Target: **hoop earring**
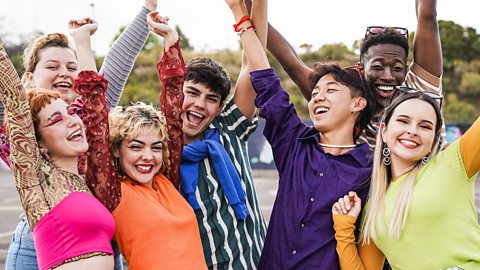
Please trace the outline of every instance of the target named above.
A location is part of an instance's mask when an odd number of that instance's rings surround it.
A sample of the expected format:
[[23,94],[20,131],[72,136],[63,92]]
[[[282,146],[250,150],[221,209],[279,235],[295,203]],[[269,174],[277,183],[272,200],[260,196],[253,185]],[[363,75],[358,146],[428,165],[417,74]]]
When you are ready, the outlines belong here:
[[385,144],[382,151],[383,159],[383,163],[385,166],[389,166],[391,164],[391,160],[390,156],[391,152],[387,145]]
[[431,154],[428,154],[424,156],[421,160],[421,166],[425,166],[429,161],[430,160],[429,155]]

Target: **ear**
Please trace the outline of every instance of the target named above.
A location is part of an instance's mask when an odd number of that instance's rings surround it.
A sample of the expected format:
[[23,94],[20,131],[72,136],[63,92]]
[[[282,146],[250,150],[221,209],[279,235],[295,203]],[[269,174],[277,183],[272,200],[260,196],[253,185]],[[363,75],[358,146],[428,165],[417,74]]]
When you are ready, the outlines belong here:
[[221,102],[221,103],[216,114],[217,117],[222,111],[225,105],[225,102]]
[[383,142],[386,143],[386,138],[388,133],[386,124],[382,123],[380,128],[379,128],[381,131],[381,137]]
[[35,86],[33,75],[33,73],[28,71],[29,72],[25,72],[23,76],[24,76],[27,83],[30,88],[34,88]]
[[366,99],[362,97],[356,97],[358,98],[354,98],[352,106],[352,113],[356,114],[359,113],[366,107],[367,103]]
[[112,151],[114,159],[115,158],[119,158],[119,149],[117,147],[113,147]]

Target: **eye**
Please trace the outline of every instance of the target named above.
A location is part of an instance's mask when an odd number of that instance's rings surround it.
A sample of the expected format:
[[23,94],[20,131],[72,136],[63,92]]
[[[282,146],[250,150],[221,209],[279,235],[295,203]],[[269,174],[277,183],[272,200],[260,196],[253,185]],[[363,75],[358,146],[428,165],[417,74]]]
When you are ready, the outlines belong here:
[[434,128],[429,125],[421,125],[420,127],[427,130],[431,130]]
[[77,67],[67,67],[68,70],[73,72],[77,71]]
[[328,90],[327,88],[327,93],[333,93],[337,91],[337,89],[329,88]]
[[54,125],[55,124],[63,120],[63,117],[60,115],[58,115],[54,117],[47,125],[48,126]]
[[48,66],[45,68],[53,70],[58,68],[58,66]]
[[408,124],[410,122],[408,120],[404,119],[397,119],[397,122]]
[[206,99],[211,103],[217,103],[219,99],[218,98],[210,97]]
[[162,147],[160,146],[155,146],[157,147],[153,147],[152,150],[156,152],[162,152]]
[[403,66],[394,66],[392,69],[393,71],[398,72],[403,72],[404,69]]
[[135,151],[138,151],[142,149],[142,147],[138,145],[130,145],[128,148]]

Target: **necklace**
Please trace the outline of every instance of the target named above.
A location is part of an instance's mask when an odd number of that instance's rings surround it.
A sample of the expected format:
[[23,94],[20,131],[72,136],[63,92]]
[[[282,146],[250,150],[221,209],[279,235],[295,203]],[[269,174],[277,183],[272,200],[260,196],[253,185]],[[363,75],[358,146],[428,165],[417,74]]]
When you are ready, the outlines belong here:
[[348,145],[338,145],[328,144],[324,144],[319,142],[318,144],[323,147],[332,148],[352,148],[356,147],[356,144]]

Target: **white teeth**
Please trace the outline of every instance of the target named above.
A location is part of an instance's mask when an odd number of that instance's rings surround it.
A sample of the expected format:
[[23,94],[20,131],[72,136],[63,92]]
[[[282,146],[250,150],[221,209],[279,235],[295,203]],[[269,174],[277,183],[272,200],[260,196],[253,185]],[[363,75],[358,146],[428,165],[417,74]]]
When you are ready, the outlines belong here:
[[321,108],[317,108],[315,111],[315,115],[316,114],[324,112],[328,112],[329,109],[324,107],[319,107]]
[[197,117],[202,118],[203,118],[203,115],[200,114],[193,111],[189,111],[189,113]]
[[401,140],[402,143],[412,146],[416,146],[419,144],[409,141],[405,140]]
[[139,170],[146,171],[150,170],[153,166],[152,165],[148,166],[136,165],[136,166]]
[[394,90],[394,86],[390,86],[382,85],[381,86],[377,86],[378,89],[384,91],[390,91]]
[[71,84],[66,82],[62,82],[55,84],[55,87],[61,87],[70,88],[71,86]]
[[77,130],[77,131],[71,134],[68,138],[69,140],[76,136],[80,136],[81,135],[81,131],[79,130]]

